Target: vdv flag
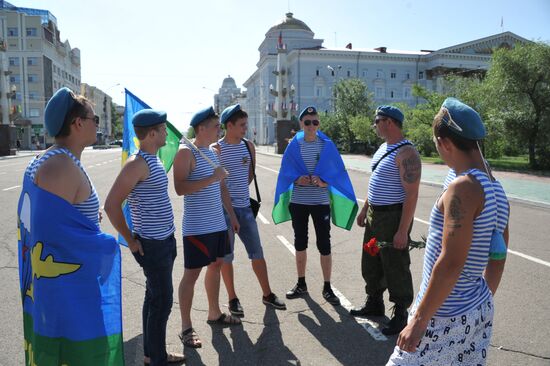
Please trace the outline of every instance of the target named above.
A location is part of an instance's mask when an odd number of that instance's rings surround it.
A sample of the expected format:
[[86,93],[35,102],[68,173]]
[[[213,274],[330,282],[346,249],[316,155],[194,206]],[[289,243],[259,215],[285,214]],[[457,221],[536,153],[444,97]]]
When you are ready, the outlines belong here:
[[[331,215],[333,224],[350,231],[357,213],[358,207],[352,184],[341,157],[334,143],[325,135],[317,130],[317,137],[324,141],[324,146],[321,151],[317,165],[313,174],[319,176],[324,182],[328,183],[328,188],[330,199]],[[291,141],[284,153],[277,181],[274,206],[272,212],[272,217],[275,224],[290,220],[291,218],[288,206],[291,198],[295,180],[300,176],[309,174],[301,155],[300,144],[304,137],[304,132],[300,130]]]
[[[150,109],[151,107],[136,96],[127,89],[125,89],[125,106],[123,132],[122,157],[122,165],[124,165],[128,157],[136,153],[139,149],[139,140],[135,134],[132,123],[133,115],[143,109]],[[179,147],[179,143],[183,135],[169,122],[166,123],[167,131],[166,145],[159,149],[158,155],[163,164],[166,173],[170,170]],[[132,225],[130,209],[126,201],[125,201],[122,208],[128,227],[132,230]],[[119,243],[127,246],[127,243],[120,234],[118,238]]]
[[65,200],[38,187],[26,174],[18,206],[18,245],[20,292],[23,308],[25,365],[55,366],[64,365],[77,365],[93,366],[100,365],[124,365],[122,328],[120,247],[112,236],[101,232],[96,225]]

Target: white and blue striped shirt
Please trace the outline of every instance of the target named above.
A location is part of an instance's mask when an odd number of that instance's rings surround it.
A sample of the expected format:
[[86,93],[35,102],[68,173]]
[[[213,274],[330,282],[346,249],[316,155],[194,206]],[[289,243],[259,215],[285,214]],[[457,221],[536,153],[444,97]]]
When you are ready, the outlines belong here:
[[[331,204],[327,187],[320,187],[312,185],[310,186],[302,186],[294,183],[291,199],[291,203],[307,205],[326,205]],[[304,139],[299,140],[301,155],[309,174],[313,175],[318,162],[320,158],[321,152],[324,146],[324,141],[317,137],[314,141],[309,142]]]
[[91,194],[85,201],[72,205],[99,228],[99,210],[100,204],[98,195],[88,175],[81,164],[80,160],[75,157],[67,148],[57,148],[46,152],[42,157],[37,157],[32,160],[28,166],[25,173],[29,176],[32,181],[34,181],[37,170],[46,160],[55,155],[62,154],[67,154],[84,174],[90,186]]
[[377,162],[379,164],[371,175],[368,188],[368,201],[369,205],[379,206],[403,203],[405,199],[405,191],[402,184],[398,166],[395,161],[396,156],[399,152],[400,148],[395,149],[392,153],[380,160],[387,152],[404,144],[411,143],[405,139],[397,143],[390,145],[383,143],[373,156],[371,163],[371,170]]
[[[482,186],[484,193],[484,207],[480,214],[473,222],[473,234],[471,246],[462,271],[454,287],[448,297],[436,312],[435,316],[452,317],[465,313],[482,303],[490,296],[490,291],[484,278],[483,273],[488,262],[490,245],[492,233],[495,228],[502,227],[499,218],[503,213],[498,212],[504,207],[508,208],[508,203],[500,195],[495,194],[494,185],[486,174],[476,169],[472,169],[462,173],[472,175]],[[442,247],[444,215],[438,210],[436,201],[432,209],[424,262],[422,283],[415,304],[415,308],[421,302],[428,285],[434,265],[441,253]]]
[[[200,235],[227,230],[227,227],[224,215],[222,199],[221,195],[220,182],[216,181],[196,192],[184,195],[184,207],[183,222],[182,226],[183,236]],[[195,167],[188,176],[187,180],[194,181],[203,179],[209,177],[213,174],[214,168],[197,152],[193,149],[190,149],[194,156],[195,160]],[[216,164],[219,164],[218,156],[211,148],[203,147],[199,149]]]
[[225,182],[230,194],[233,207],[244,208],[250,206],[249,185],[249,173],[251,162],[251,158],[244,141],[241,141],[237,144],[229,144],[222,139],[218,141],[221,151],[220,158],[222,166],[228,171],[229,175],[226,177]]
[[168,194],[168,178],[161,161],[156,155],[152,155],[139,149],[137,155],[144,159],[149,169],[149,174],[148,178],[142,181],[138,182],[128,196],[128,202],[130,209],[133,228],[133,232],[146,239],[162,240],[165,239],[175,231],[173,211]]

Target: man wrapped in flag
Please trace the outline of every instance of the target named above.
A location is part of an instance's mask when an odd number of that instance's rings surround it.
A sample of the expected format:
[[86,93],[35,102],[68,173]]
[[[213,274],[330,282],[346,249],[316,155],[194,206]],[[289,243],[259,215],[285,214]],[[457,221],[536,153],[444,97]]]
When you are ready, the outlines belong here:
[[305,279],[308,239],[308,221],[311,214],[314,223],[317,239],[317,247],[320,252],[324,283],[322,295],[331,305],[340,305],[340,300],[333,292],[330,283],[332,264],[330,236],[330,219],[337,226],[349,230],[353,224],[358,207],[352,185],[340,155],[334,143],[325,135],[319,131],[320,120],[315,107],[309,105],[299,115],[301,130],[291,141],[284,153],[277,182],[274,207],[272,213],[273,220],[277,224],[291,219],[295,236],[296,262],[298,274],[298,283],[285,295],[289,299],[294,299],[308,292]]
[[68,88],[61,88],[48,102],[45,112],[45,124],[48,134],[55,137],[55,144],[31,161],[25,172],[23,186],[18,205],[18,243],[20,284],[23,312],[26,365],[124,365],[122,345],[120,250],[116,240],[111,236],[101,232],[99,226],[99,200],[94,187],[80,161],[83,148],[96,142],[96,129],[99,119],[94,113],[91,103],[84,97],[75,95]]

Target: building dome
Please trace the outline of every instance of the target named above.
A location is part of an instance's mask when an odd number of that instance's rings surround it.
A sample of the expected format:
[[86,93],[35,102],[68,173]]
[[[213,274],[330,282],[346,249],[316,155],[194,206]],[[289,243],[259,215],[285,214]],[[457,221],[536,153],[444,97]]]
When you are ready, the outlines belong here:
[[229,74],[228,77],[223,80],[221,89],[222,88],[227,89],[232,89],[237,87],[235,81]]
[[282,22],[277,24],[273,26],[269,29],[268,33],[275,31],[290,30],[304,30],[310,32],[312,32],[310,28],[302,21],[293,17],[293,13],[289,12],[290,13],[286,13],[286,17],[282,21]]

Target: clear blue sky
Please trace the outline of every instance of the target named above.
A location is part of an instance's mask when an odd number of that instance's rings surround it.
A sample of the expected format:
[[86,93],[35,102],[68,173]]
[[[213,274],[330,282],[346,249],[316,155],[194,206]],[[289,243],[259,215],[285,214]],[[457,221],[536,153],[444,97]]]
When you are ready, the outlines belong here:
[[62,40],[68,39],[72,47],[78,47],[81,51],[82,81],[103,89],[119,104],[124,104],[122,89],[126,87],[154,108],[165,109],[170,120],[182,129],[186,129],[192,113],[213,103],[213,95],[227,75],[234,77],[239,87],[252,74],[259,59],[258,48],[269,28],[283,19],[288,10],[310,27],[317,38],[325,39],[324,47],[342,47],[351,41],[355,48],[369,48],[381,46],[403,50],[438,49],[484,37],[501,32],[501,18],[504,31],[510,31],[530,40],[550,41],[550,0],[453,0],[352,0],[285,0],[279,1],[243,0],[157,1],[121,0],[71,1],[67,0],[12,0],[13,5],[50,10],[56,17]]

